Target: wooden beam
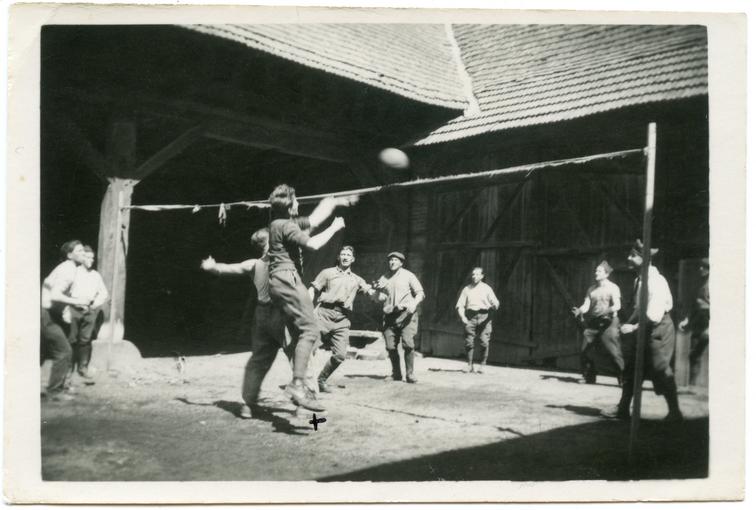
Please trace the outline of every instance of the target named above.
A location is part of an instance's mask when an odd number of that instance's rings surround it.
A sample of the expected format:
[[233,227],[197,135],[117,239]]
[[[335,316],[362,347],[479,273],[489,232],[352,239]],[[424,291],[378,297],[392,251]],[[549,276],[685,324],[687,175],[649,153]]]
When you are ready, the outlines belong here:
[[[368,186],[373,186],[386,184],[377,178],[369,165],[361,160],[353,160],[347,166],[361,185]],[[385,215],[390,221],[394,227],[399,224],[400,220],[397,214],[397,206],[395,202],[388,197],[396,197],[395,193],[387,192],[382,193],[374,193],[369,196],[376,202],[380,208],[380,213]]]
[[88,138],[83,132],[75,121],[62,112],[56,111],[51,111],[47,113],[51,123],[55,127],[56,135],[61,137],[65,141],[64,145],[72,152],[78,156],[77,158],[88,169],[104,182],[108,182],[108,164],[106,159],[99,150],[94,147]]
[[148,176],[158,169],[169,160],[179,154],[197,140],[203,136],[204,129],[200,124],[189,129],[175,139],[136,168],[133,175],[133,179],[141,180]]
[[546,268],[548,273],[551,278],[551,282],[565,302],[568,310],[575,306],[576,301],[574,301],[567,288],[551,263],[547,258],[541,258]]
[[578,174],[579,178],[599,191],[599,193],[603,195],[614,208],[630,222],[635,230],[638,231],[642,229],[642,224],[624,205],[620,203],[607,187],[605,183],[598,179],[590,179],[583,174]]
[[453,218],[445,225],[441,229],[442,236],[446,237],[451,234],[452,230],[459,222],[472,208],[476,204],[483,194],[488,188],[486,187],[481,187],[477,192]]

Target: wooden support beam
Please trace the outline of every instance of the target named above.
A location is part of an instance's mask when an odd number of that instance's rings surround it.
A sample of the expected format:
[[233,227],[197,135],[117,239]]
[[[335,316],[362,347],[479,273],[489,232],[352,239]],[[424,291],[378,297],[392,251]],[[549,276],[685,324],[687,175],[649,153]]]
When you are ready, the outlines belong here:
[[465,205],[440,231],[444,237],[446,237],[451,234],[452,230],[481,198],[488,188],[483,186]]
[[574,301],[567,288],[551,263],[547,258],[541,258],[551,279],[553,285],[563,299],[566,305],[568,310],[575,306],[576,301]]
[[52,111],[47,114],[55,128],[56,136],[64,140],[64,145],[72,152],[76,154],[78,160],[89,170],[104,182],[107,182],[108,164],[107,160],[98,149],[97,150],[75,121],[62,112],[56,111]]
[[138,181],[120,176],[133,174],[136,151],[136,127],[133,121],[116,121],[112,126],[108,148],[108,160],[111,166],[108,174],[115,176],[109,178],[109,184],[102,201],[100,217],[100,227],[98,239],[98,269],[111,295],[115,315],[112,319],[124,319],[126,280],[126,256],[128,252],[128,237],[130,221],[130,211],[126,209],[119,212],[119,195],[122,208],[131,205],[131,199],[134,187]]
[[162,166],[169,160],[179,154],[197,140],[203,136],[204,129],[200,124],[189,129],[175,139],[136,168],[133,175],[133,179],[140,180],[144,179]]
[[642,224],[625,206],[618,201],[608,188],[604,182],[597,178],[589,178],[583,174],[577,174],[580,179],[587,183],[592,187],[598,190],[608,201],[633,227],[637,231],[642,230]]

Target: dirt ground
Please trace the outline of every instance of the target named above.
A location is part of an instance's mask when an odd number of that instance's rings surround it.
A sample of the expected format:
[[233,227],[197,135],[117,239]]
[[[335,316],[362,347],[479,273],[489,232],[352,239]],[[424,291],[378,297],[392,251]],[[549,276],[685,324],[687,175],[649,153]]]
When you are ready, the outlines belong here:
[[533,480],[683,478],[707,477],[708,466],[708,403],[706,395],[681,391],[681,407],[687,419],[679,426],[660,422],[666,412],[665,402],[646,387],[636,462],[627,462],[629,424],[603,419],[598,412],[616,403],[620,394],[614,378],[600,377],[597,385],[581,385],[579,375],[504,367],[489,367],[484,375],[462,373],[463,361],[422,357],[415,362],[420,384],[412,385],[383,379],[389,371],[388,361],[348,360],[332,378],[337,392],[321,397],[328,408],[327,419],[315,432],[305,417],[297,417],[280,388],[292,375],[281,354],[263,385],[263,411],[250,420],[239,419],[241,379],[247,353],[189,357],[184,375],[180,375],[172,358],[148,358],[129,372],[99,372],[94,386],[77,385],[74,402],[42,402],[42,463],[44,479],[77,481],[258,480],[382,481],[409,480]]

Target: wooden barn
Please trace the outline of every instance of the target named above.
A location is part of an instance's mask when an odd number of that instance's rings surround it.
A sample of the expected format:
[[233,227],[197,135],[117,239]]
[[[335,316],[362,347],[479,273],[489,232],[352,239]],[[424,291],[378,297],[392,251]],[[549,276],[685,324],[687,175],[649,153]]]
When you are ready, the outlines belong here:
[[[249,293],[248,282],[213,279],[199,271],[199,260],[210,254],[221,261],[248,258],[248,234],[268,222],[265,210],[243,208],[116,212],[119,194],[123,205],[211,204],[266,198],[275,183],[288,182],[307,195],[645,147],[648,122],[658,123],[657,194],[653,239],[661,251],[657,263],[670,282],[682,313],[696,284],[679,276],[687,261],[708,254],[707,35],[703,26],[471,25],[197,25],[191,26],[47,26],[42,41],[42,274],[52,268],[56,247],[70,236],[98,242],[98,265],[108,284],[115,283],[117,312],[125,321],[127,336],[146,354],[245,349],[240,322]],[[405,250],[409,268],[420,277],[428,296],[421,310],[419,342],[423,353],[453,357],[462,353],[461,330],[452,306],[472,266],[481,265],[504,305],[494,320],[492,362],[577,369],[578,333],[568,308],[580,302],[592,279],[592,267],[605,256],[616,268],[612,278],[629,298],[633,276],[623,267],[627,248],[641,233],[644,158],[638,155],[510,175],[372,194],[345,214],[348,229],[322,252],[306,260],[306,278],[331,263],[341,242],[357,247],[356,271],[370,281],[385,269],[385,253]],[[377,164],[376,153],[387,146],[401,146],[412,158],[410,170],[390,170]],[[380,313],[373,303],[358,300],[353,328],[376,329]]]

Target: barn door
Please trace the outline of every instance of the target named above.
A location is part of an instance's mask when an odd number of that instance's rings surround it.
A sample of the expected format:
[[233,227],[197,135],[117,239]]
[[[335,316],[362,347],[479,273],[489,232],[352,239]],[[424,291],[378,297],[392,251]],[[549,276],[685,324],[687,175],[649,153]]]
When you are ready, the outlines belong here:
[[439,191],[433,197],[430,222],[433,226],[426,258],[428,265],[425,272],[429,290],[428,303],[421,327],[423,331],[423,349],[439,356],[455,357],[464,353],[462,325],[455,310],[456,301],[463,286],[467,284],[472,267],[481,266],[486,274],[486,282],[493,288],[502,304],[501,310],[495,314],[489,359],[493,362],[515,363],[527,356],[533,346],[530,340],[531,329],[532,249],[533,243],[528,220],[530,181],[524,181],[485,187]]

